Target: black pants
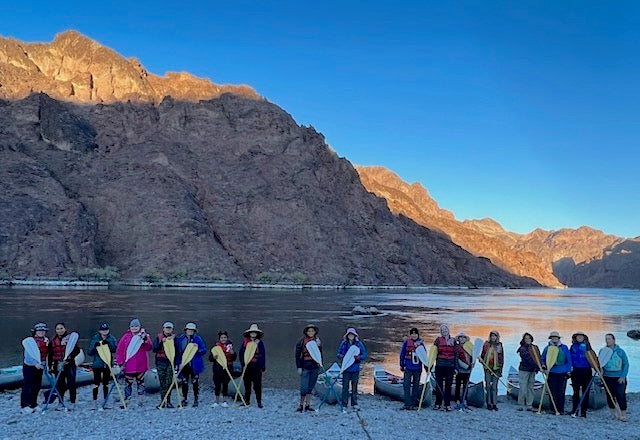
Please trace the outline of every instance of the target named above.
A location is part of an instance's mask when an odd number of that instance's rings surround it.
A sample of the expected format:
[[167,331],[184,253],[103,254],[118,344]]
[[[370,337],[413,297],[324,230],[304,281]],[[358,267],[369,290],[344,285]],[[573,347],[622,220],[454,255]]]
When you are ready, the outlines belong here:
[[[588,392],[587,387],[591,381],[592,377],[592,371],[590,367],[574,367],[572,371],[571,380],[573,390],[572,405],[572,413],[576,413],[581,396]],[[589,397],[587,394],[583,399],[580,410],[582,414],[586,414],[589,403]]]
[[[605,376],[604,379],[611,393],[617,402],[621,410],[625,411],[627,410],[626,389],[626,381],[622,384],[618,383],[618,377],[611,377]],[[609,408],[614,408],[615,406],[613,402],[607,392],[607,400]]]
[[228,387],[230,380],[229,376],[225,370],[221,367],[220,369],[213,368],[213,377],[215,396],[220,396],[221,392],[223,396],[227,396],[228,392]]
[[93,396],[93,400],[97,400],[99,392],[99,387],[102,383],[103,393],[103,398],[106,398],[107,394],[108,394],[110,377],[109,370],[107,367],[102,368],[93,368],[93,391],[92,389]]
[[451,398],[451,392],[453,380],[454,367],[444,366],[435,366],[435,373],[436,381],[440,389],[436,388],[436,396],[435,405],[437,406],[442,404],[444,394],[444,406],[450,406]]
[[69,399],[71,403],[75,403],[77,394],[76,389],[76,380],[77,366],[73,360],[67,363],[58,362],[55,366],[54,373],[57,375],[61,365],[63,365],[63,369],[56,386],[56,388],[61,398],[64,399],[64,395],[67,390],[69,391]]
[[197,401],[199,393],[199,375],[195,374],[192,366],[188,365],[182,369],[181,375],[182,377],[182,392],[184,400],[187,400],[188,392],[188,387],[189,381],[191,381],[193,389],[194,400]]
[[257,403],[261,405],[262,399],[262,372],[261,368],[257,362],[250,362],[247,366],[245,373],[244,379],[245,393],[245,400],[248,405],[250,402],[251,389],[252,383],[255,394]]
[[458,372],[456,375],[455,393],[454,400],[457,401],[461,401],[462,396],[465,392],[470,377],[470,373],[462,373]]
[[23,382],[21,396],[21,408],[29,407],[32,408],[37,408],[37,397],[41,387],[43,373],[43,369],[39,369],[33,366],[23,365]]
[[[554,400],[558,411],[562,414],[564,413],[565,398],[566,380],[566,373],[556,373],[550,372],[548,375],[548,381],[549,389]],[[553,409],[553,405],[551,402],[551,406]]]

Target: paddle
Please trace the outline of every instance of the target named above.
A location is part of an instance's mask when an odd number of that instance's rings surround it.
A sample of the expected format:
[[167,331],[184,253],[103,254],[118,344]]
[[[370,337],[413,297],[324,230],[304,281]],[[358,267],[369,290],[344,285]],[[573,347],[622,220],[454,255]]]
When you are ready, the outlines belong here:
[[310,355],[315,362],[324,370],[322,359],[322,354],[316,341],[314,340],[309,340],[311,341],[307,342],[306,347]]
[[[177,372],[174,376],[174,380],[167,391],[160,405],[160,408],[164,406],[174,386],[178,390],[177,378],[185,366],[190,363],[193,358],[198,350],[198,345],[192,342],[187,344],[184,351],[182,355],[181,363]],[[173,368],[173,361],[172,363],[172,370]],[[166,345],[172,345],[171,343]],[[181,407],[180,403],[178,407]],[[175,350],[174,355],[175,357]]]
[[506,382],[491,369],[485,361],[480,355],[484,346],[484,342],[480,338],[476,338],[474,342],[474,352],[479,345],[479,351],[476,359],[484,366],[486,370],[490,372],[490,374],[497,378],[499,382],[503,384],[507,390],[508,393],[511,388],[513,384]]
[[[246,345],[244,352],[244,356],[243,358],[244,362],[244,366],[240,378],[240,382],[242,382],[248,365],[253,358],[257,349],[257,343],[253,341],[249,341]],[[235,405],[237,401],[238,396],[240,392],[239,388],[236,388],[236,391],[233,404]]]
[[112,354],[110,348],[108,344],[101,344],[96,347],[96,350],[101,360],[106,364],[113,379],[121,400],[122,405],[126,410],[126,404],[124,396],[118,383],[117,384],[117,379],[114,373],[111,365],[112,363]]
[[[424,396],[427,386],[430,382],[432,368],[435,363],[437,358],[438,350],[436,346],[431,346],[428,355],[423,345],[419,345],[415,351],[416,355],[422,364],[427,366],[427,374],[425,382],[423,385],[423,387],[418,405],[418,411],[421,411]],[[436,381],[436,385],[444,398],[444,394]]]
[[343,357],[339,372],[333,380],[329,376],[324,368],[323,369],[329,387],[326,392],[318,408],[318,410],[322,407],[331,393],[333,393],[342,411],[342,398],[338,394],[334,387],[340,377],[355,361],[355,357],[359,355],[361,351],[358,345],[354,343],[349,348]]
[[596,371],[598,375],[602,378],[602,382],[607,393],[610,399],[614,404],[616,415],[619,419],[621,416],[621,410],[618,403],[614,398],[604,378],[602,370],[602,366],[607,364],[613,355],[613,350],[608,347],[603,347],[599,352],[597,359],[595,359],[595,353],[590,354],[587,358],[590,364],[594,362],[592,366]]
[[346,352],[341,365],[340,370],[341,374],[352,365],[355,361],[356,356],[360,355],[360,348],[355,343]]
[[[169,390],[175,385],[177,390],[177,384],[175,384],[177,377],[175,371],[175,342],[174,338],[169,339],[165,338],[166,339],[162,342],[163,346],[163,350],[169,362],[171,367],[171,371],[173,375],[171,384]],[[166,401],[165,398],[158,407],[159,409],[163,408],[168,400],[168,396]],[[182,405],[178,394],[178,407],[182,409]]]
[[[537,346],[531,344],[530,353],[543,375],[545,379],[538,409],[537,414],[541,414],[542,406],[544,399],[545,393],[548,392],[551,401],[556,414],[559,415],[555,400],[550,390],[548,383],[548,375],[542,367],[540,352]],[[547,371],[550,371],[555,364],[556,363],[559,351],[558,347],[554,345],[550,345],[547,349],[547,353],[545,361]]]
[[44,362],[41,359],[41,354],[36,341],[33,337],[28,337],[22,340],[22,345],[24,349],[25,353],[25,358],[29,358],[33,362],[39,365],[43,365]]
[[43,413],[46,412],[51,401],[52,394],[57,394],[60,400],[63,404],[62,399],[58,392],[56,388],[60,377],[64,370],[64,364],[68,359],[75,347],[77,343],[79,336],[77,332],[73,332],[68,335],[67,344],[65,348],[64,358],[61,363],[61,366],[53,384],[52,389],[49,394],[46,401],[45,406],[43,409]]
[[[127,347],[126,353],[125,360],[121,368],[120,375],[124,376],[124,370],[127,363],[139,350],[143,343],[144,342],[142,338],[138,333],[132,336]],[[109,398],[115,387],[117,382],[117,379],[111,387],[104,400],[102,407],[105,408]],[[124,408],[126,410],[126,404]]]
[[[467,341],[463,346],[463,348],[470,357],[470,366],[471,372],[475,365],[475,360],[479,358],[484,344],[481,338],[476,338],[475,342]],[[466,408],[466,399],[468,392],[470,384],[470,376],[465,386],[459,410],[462,411]]]
[[[223,368],[227,373],[236,390],[239,390],[239,385],[235,381],[231,373],[228,368],[226,355],[223,350],[220,346],[217,345],[211,349],[211,353],[218,364],[223,367]],[[246,405],[246,402],[241,392],[240,397],[243,403]]]

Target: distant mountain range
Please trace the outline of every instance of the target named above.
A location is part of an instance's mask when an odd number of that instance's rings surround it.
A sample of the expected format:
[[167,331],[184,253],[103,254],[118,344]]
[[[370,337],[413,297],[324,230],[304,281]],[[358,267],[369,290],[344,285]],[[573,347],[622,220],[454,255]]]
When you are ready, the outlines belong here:
[[440,208],[435,200],[431,198],[427,190],[418,183],[408,184],[393,172],[383,167],[357,167],[362,182],[369,191],[385,199],[393,212],[404,215],[429,228],[446,234],[457,244],[475,255],[488,258],[495,264],[513,273],[535,279],[542,284],[551,286],[640,288],[640,238],[630,239],[614,236],[586,226],[575,229],[562,229],[555,231],[535,230],[527,234],[519,234],[507,231],[497,222],[491,219],[457,221],[451,212]]
[[337,156],[313,128],[297,125],[290,115],[246,86],[223,86],[184,73],[159,76],[150,73],[134,59],[128,59],[73,30],[56,36],[52,43],[27,43],[0,37],[0,277],[49,277],[117,271],[122,277],[180,278],[239,281],[388,285],[539,286],[534,279],[516,275],[460,247],[442,233],[390,212],[385,201],[367,192],[350,162]]

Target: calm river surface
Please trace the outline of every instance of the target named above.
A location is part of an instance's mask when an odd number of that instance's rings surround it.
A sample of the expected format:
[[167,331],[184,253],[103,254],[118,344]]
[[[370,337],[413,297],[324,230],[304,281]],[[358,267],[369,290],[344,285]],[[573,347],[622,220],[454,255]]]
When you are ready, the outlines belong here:
[[[403,337],[412,326],[418,327],[425,342],[430,345],[437,334],[440,323],[449,323],[453,334],[463,330],[473,337],[486,338],[490,330],[497,329],[501,334],[506,353],[505,372],[511,364],[517,368],[516,348],[523,332],[530,331],[542,349],[551,330],[558,330],[568,346],[573,332],[580,330],[588,334],[596,351],[604,344],[604,333],[615,333],[618,342],[626,351],[630,360],[629,391],[640,391],[640,342],[626,338],[626,330],[640,327],[640,291],[623,290],[575,289],[556,290],[550,289],[515,290],[491,289],[469,290],[440,289],[402,290],[251,290],[95,289],[89,290],[25,288],[0,288],[0,330],[4,343],[0,345],[0,366],[17,365],[22,361],[21,339],[30,334],[29,330],[36,322],[45,321],[51,330],[56,322],[65,321],[68,328],[80,332],[80,344],[85,350],[89,339],[102,321],[110,322],[113,333],[119,338],[132,318],[139,317],[149,333],[157,333],[164,321],[171,320],[181,329],[186,322],[194,321],[208,346],[214,342],[218,330],[226,329],[234,341],[239,342],[243,331],[254,321],[264,330],[267,355],[265,386],[296,388],[297,384],[293,351],[303,326],[308,323],[319,324],[326,367],[334,360],[334,354],[346,327],[356,326],[369,352],[362,383],[364,392],[373,392],[371,372],[374,364],[380,364],[395,372],[399,372],[397,360]],[[350,315],[354,305],[377,306],[384,316],[358,318]],[[482,376],[480,367],[476,366],[472,379],[479,380]],[[207,373],[204,381],[211,380]]]

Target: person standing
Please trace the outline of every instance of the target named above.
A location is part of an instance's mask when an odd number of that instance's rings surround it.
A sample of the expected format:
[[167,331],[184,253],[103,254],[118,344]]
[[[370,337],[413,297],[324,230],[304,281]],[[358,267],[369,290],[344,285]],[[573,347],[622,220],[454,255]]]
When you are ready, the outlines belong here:
[[[130,402],[133,389],[133,384],[135,381],[138,397],[138,405],[142,406],[145,389],[144,380],[144,376],[148,368],[148,359],[147,352],[152,351],[152,342],[148,334],[142,326],[140,320],[136,318],[131,321],[128,330],[122,335],[116,349],[116,361],[120,367],[124,375],[126,385],[124,392],[126,401]],[[127,361],[127,350],[134,336],[139,336],[142,341],[142,345],[131,358]]]
[[[245,403],[250,406],[251,387],[253,386],[258,408],[263,409],[262,398],[262,375],[266,370],[266,352],[265,345],[263,341],[263,331],[259,329],[257,324],[253,323],[243,334],[244,338],[239,354],[240,361],[243,367],[246,368],[244,379],[245,393]],[[253,342],[258,346],[254,354],[245,367],[244,353],[248,343]]]
[[486,398],[487,409],[497,411],[497,403],[498,385],[499,379],[502,375],[504,360],[504,352],[502,344],[500,341],[500,333],[496,330],[492,330],[489,335],[489,339],[484,343],[481,355],[481,362],[483,365],[485,374]]
[[[177,342],[178,352],[177,350],[178,366],[181,371],[179,378],[182,385],[182,392],[183,396],[182,405],[186,406],[188,402],[187,397],[188,397],[189,381],[191,381],[194,396],[193,407],[198,407],[199,403],[199,375],[205,370],[203,356],[207,353],[205,342],[197,333],[197,327],[195,323],[191,322],[185,325],[183,334],[178,337]],[[196,353],[191,361],[185,364],[181,363],[182,356],[186,348],[189,343],[195,343],[198,348]]]
[[531,353],[538,348],[533,344],[534,338],[530,333],[524,333],[521,340],[517,353],[520,357],[520,361],[518,371],[519,384],[518,399],[518,410],[521,411],[525,409],[528,411],[533,411],[533,402],[535,377],[539,369]]
[[[351,396],[351,407],[357,407],[357,400],[359,376],[361,367],[361,362],[366,359],[367,353],[365,346],[361,341],[355,328],[350,327],[347,330],[337,351],[337,358],[342,362],[346,354],[351,347],[355,345],[359,348],[360,353],[354,357],[354,361],[352,365],[345,369],[342,375],[342,401],[343,407],[345,410],[349,402],[349,396]],[[351,383],[351,390],[348,389]]]
[[435,368],[435,373],[437,388],[434,410],[439,410],[444,399],[444,411],[451,411],[451,392],[456,361],[456,355],[458,351],[458,345],[456,340],[451,337],[449,328],[447,324],[441,324],[440,329],[441,335],[435,339],[434,344],[437,348],[437,354]]
[[[174,324],[168,321],[163,324],[161,332],[155,338],[152,346],[152,350],[155,354],[155,360],[156,368],[160,385],[160,397],[161,401],[157,408],[159,408],[174,380],[174,372],[170,361],[165,350],[165,343],[169,344],[173,344],[174,352],[174,364],[175,362],[175,357],[178,352],[178,347],[174,330]],[[171,402],[171,393],[166,398],[165,408],[175,408]]]
[[92,365],[93,375],[93,384],[92,395],[95,409],[100,409],[101,407],[98,401],[99,389],[101,384],[103,391],[103,399],[106,399],[109,391],[110,371],[109,367],[101,358],[98,353],[98,346],[107,345],[112,355],[116,352],[117,342],[114,336],[110,334],[109,323],[102,323],[97,333],[93,335],[89,343],[88,354],[93,357]]
[[423,366],[422,362],[420,361],[415,352],[418,347],[424,345],[423,341],[419,337],[419,332],[417,328],[411,328],[409,332],[409,337],[404,342],[401,349],[399,362],[400,364],[400,369],[404,374],[403,378],[404,400],[404,405],[403,409],[408,410],[414,410],[418,405],[418,401],[420,397],[420,391],[419,382]]
[[295,352],[295,359],[297,371],[300,378],[300,405],[295,412],[316,411],[311,406],[311,397],[319,375],[320,370],[320,366],[313,358],[306,345],[314,340],[322,354],[322,344],[318,336],[318,327],[312,323],[303,328],[303,337],[296,343]]
[[455,364],[456,376],[454,399],[459,405],[461,409],[467,406],[466,402],[463,402],[463,397],[466,392],[474,363],[472,356],[473,356],[473,352],[467,352],[463,345],[469,341],[469,337],[465,332],[460,332],[457,336],[457,345],[458,349],[456,353],[456,360]]
[[584,332],[577,332],[572,335],[572,343],[570,350],[572,368],[571,375],[571,379],[573,391],[572,404],[572,415],[578,415],[578,410],[581,417],[586,417],[589,401],[588,394],[582,401],[581,408],[576,407],[580,400],[581,396],[589,392],[588,387],[592,378],[592,369],[586,357],[586,353],[592,350],[588,337]]
[[31,331],[31,335],[36,342],[39,352],[38,358],[32,358],[25,350],[23,366],[23,380],[20,400],[22,412],[28,414],[35,412],[37,407],[37,397],[41,388],[42,378],[47,361],[49,352],[49,340],[46,336],[48,329],[46,323],[37,323]]
[[561,416],[564,414],[565,400],[565,394],[567,378],[572,368],[571,355],[567,346],[561,343],[561,337],[557,331],[552,331],[549,337],[549,343],[545,348],[542,355],[542,367],[546,369],[546,357],[549,349],[552,345],[558,348],[558,355],[555,363],[548,372],[547,380],[550,393],[556,405],[557,410]]
[[[60,373],[56,388],[62,401],[66,390],[69,390],[69,396],[70,404],[66,405],[67,410],[74,410],[77,395],[76,380],[77,367],[75,363],[75,358],[81,352],[77,344],[70,353],[68,358],[65,359],[65,353],[70,336],[63,322],[58,322],[55,327],[56,335],[51,339],[49,349],[49,369],[55,377]],[[66,409],[60,401],[56,410],[61,410]],[[51,395],[47,398],[51,399]]]
[[[229,406],[227,402],[228,386],[230,379],[229,375],[223,366],[219,364],[212,354],[210,354],[209,359],[212,363],[214,388],[215,396],[215,401],[211,406],[215,408],[219,405],[225,408]],[[232,341],[228,337],[228,332],[223,330],[218,332],[218,339],[215,345],[219,347],[224,354],[228,372],[233,372],[233,363],[237,356],[236,352],[234,350]],[[222,403],[220,404],[220,395],[222,392]]]
[[613,351],[611,358],[602,368],[604,379],[615,400],[619,405],[621,412],[619,416],[616,415],[614,403],[607,393],[607,402],[613,417],[617,417],[622,421],[627,421],[627,404],[626,393],[627,377],[629,369],[629,363],[628,358],[624,350],[616,344],[615,336],[611,333],[607,333],[605,337],[606,346]]

